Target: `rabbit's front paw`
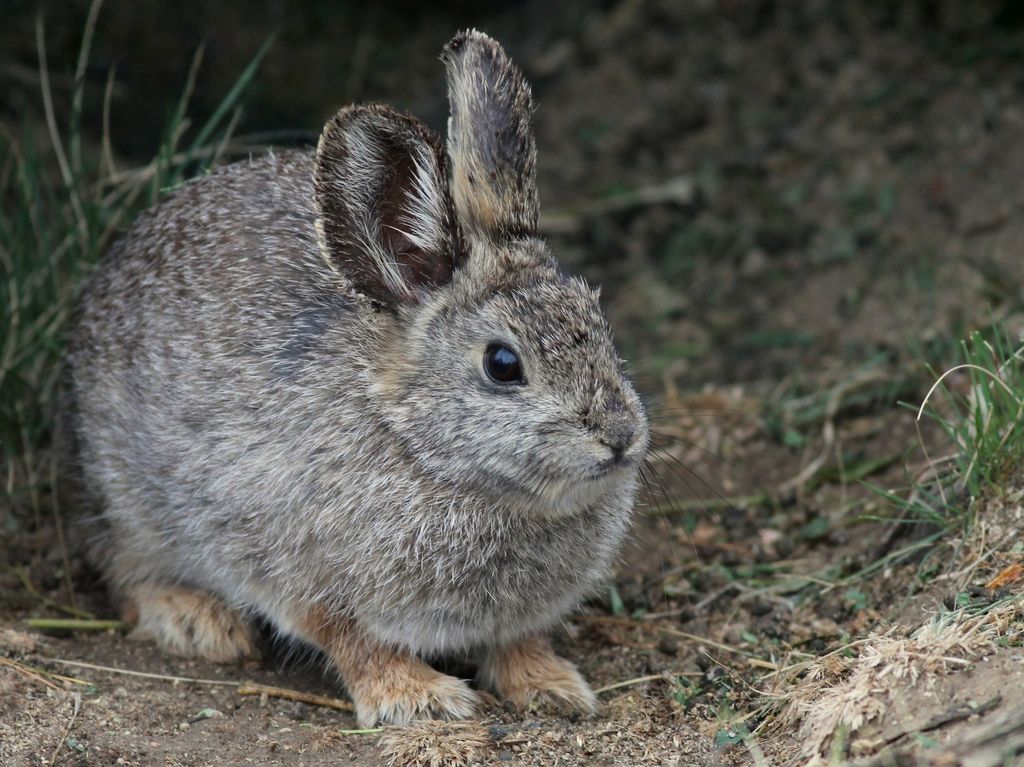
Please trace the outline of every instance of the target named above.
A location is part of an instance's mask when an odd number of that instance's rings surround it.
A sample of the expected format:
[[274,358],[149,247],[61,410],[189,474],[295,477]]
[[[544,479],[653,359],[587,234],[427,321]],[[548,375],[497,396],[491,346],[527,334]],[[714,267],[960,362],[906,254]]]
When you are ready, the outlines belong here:
[[136,638],[151,639],[168,652],[185,657],[198,657],[221,663],[230,663],[258,656],[250,626],[239,614],[213,595],[203,591],[168,585],[145,583],[130,589],[125,610],[126,618],[137,624],[132,636]]
[[296,616],[291,621],[297,636],[322,648],[335,664],[355,705],[357,720],[361,727],[372,727],[379,723],[405,724],[418,719],[462,719],[472,717],[479,703],[478,696],[462,681],[437,671],[408,651],[379,641],[366,632],[354,620],[342,617],[318,605]]
[[498,696],[518,707],[524,708],[534,703],[545,704],[553,703],[587,713],[596,712],[597,697],[572,663],[556,655],[546,639],[535,635],[510,645],[491,650],[482,664],[479,674],[480,681],[495,691]]
[[404,724],[420,719],[465,719],[473,715],[478,703],[478,697],[463,681],[436,671],[415,658],[395,658],[389,664],[352,682],[349,691],[355,702],[357,717],[360,727],[372,727],[379,723]]

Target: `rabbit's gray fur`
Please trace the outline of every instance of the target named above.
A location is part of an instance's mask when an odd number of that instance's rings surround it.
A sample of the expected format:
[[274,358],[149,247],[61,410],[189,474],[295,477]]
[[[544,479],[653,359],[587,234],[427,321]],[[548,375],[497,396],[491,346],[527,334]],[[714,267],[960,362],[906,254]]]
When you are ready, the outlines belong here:
[[[640,401],[623,373],[595,295],[582,281],[563,274],[538,235],[530,90],[496,43],[476,32],[459,35],[445,50],[453,115],[449,128],[449,172],[441,145],[420,123],[382,107],[348,108],[327,124],[317,152],[278,153],[223,167],[185,185],[140,218],[109,254],[83,292],[70,339],[74,435],[86,491],[97,511],[88,546],[117,594],[145,583],[181,584],[216,594],[233,607],[260,614],[289,634],[309,609],[346,617],[380,641],[424,655],[499,645],[547,628],[579,602],[606,574],[628,525],[648,429]],[[527,383],[509,388],[487,380],[480,360],[491,341],[507,342],[520,353]],[[625,450],[625,458],[612,466],[610,444]]]

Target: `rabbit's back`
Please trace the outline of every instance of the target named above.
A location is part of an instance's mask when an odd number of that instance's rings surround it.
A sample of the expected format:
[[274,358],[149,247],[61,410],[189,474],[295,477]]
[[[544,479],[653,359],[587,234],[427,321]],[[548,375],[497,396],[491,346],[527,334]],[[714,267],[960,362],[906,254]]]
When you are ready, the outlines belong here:
[[[84,290],[70,340],[75,440],[86,489],[104,515],[103,535],[91,542],[95,558],[117,579],[122,572],[137,580],[152,575],[194,581],[210,558],[196,541],[217,530],[218,545],[230,553],[232,537],[238,539],[236,558],[253,559],[254,536],[259,532],[255,508],[239,508],[239,500],[253,491],[232,482],[232,469],[253,461],[268,462],[272,439],[288,440],[287,428],[302,418],[281,413],[291,405],[308,408],[309,390],[301,382],[328,327],[357,319],[317,246],[311,197],[312,157],[305,153],[289,153],[228,165],[188,184],[140,218],[109,255]],[[335,353],[333,379],[344,388],[349,367]],[[266,465],[265,481],[287,474],[286,455],[277,466]],[[132,558],[131,564],[104,561],[113,554]]]

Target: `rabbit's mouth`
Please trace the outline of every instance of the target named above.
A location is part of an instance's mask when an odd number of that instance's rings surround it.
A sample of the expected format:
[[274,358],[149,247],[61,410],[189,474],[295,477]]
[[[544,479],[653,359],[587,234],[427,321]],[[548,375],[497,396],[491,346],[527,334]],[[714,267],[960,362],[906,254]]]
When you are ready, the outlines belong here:
[[601,444],[609,450],[610,455],[598,461],[592,474],[592,479],[597,479],[618,471],[631,470],[635,471],[643,459],[646,452],[646,440],[638,440],[632,441],[624,447],[614,445],[602,440]]
[[647,451],[648,439],[646,428],[628,426],[622,429],[617,429],[597,439],[596,451],[600,454],[596,459],[588,478],[594,481],[622,471],[636,471]]
[[587,478],[593,481],[600,480],[619,472],[632,470],[635,471],[637,465],[636,461],[619,456],[613,456],[602,461],[595,466],[593,470]]
[[610,495],[615,495],[635,481],[638,465],[635,461],[612,458],[593,465],[589,471],[581,472],[573,476],[564,476],[557,479],[549,479],[533,489],[533,498],[523,505],[533,513],[538,513],[551,518],[563,518],[577,514],[599,502]]
[[590,435],[576,453],[576,460],[569,465],[564,464],[557,469],[552,466],[519,480],[521,493],[525,489],[524,506],[536,512],[540,506],[548,517],[563,517],[578,513],[602,501],[605,497],[617,494],[634,483],[647,450],[648,440],[646,428],[640,427],[618,434]]

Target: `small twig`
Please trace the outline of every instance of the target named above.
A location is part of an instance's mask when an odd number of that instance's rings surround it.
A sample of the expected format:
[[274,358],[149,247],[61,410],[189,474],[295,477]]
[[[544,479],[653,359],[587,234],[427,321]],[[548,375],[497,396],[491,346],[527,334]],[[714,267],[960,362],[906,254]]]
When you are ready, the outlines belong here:
[[9,571],[17,575],[24,589],[32,596],[48,607],[63,612],[81,619],[92,619],[94,616],[90,613],[72,606],[62,604],[39,592],[32,583],[27,572],[21,567],[8,567]]
[[13,660],[2,657],[0,657],[0,666],[6,666],[14,669],[33,680],[53,690],[62,690],[62,688],[45,678],[39,670]]
[[[780,668],[761,677],[758,681],[764,681],[772,677],[792,672],[798,672],[810,667],[814,664],[847,651],[853,648],[858,647],[870,641],[873,637],[864,637],[843,645],[823,655],[819,656],[794,651],[790,653],[806,656],[809,660],[803,661]],[[889,636],[898,628],[894,626],[880,636],[885,637]]]
[[81,707],[82,698],[80,693],[72,693],[73,709],[72,715],[65,728],[50,758],[49,765],[56,765],[58,756],[62,747],[65,743]]
[[[705,652],[708,659],[719,667],[731,679],[740,684],[749,690],[761,696],[776,700],[782,700],[787,697],[784,695],[777,695],[760,689],[750,683],[734,668]],[[738,719],[732,721],[734,725],[745,721],[749,718],[756,715],[759,709],[754,709]]]
[[78,619],[30,618],[25,620],[26,625],[30,628],[38,630],[63,631],[96,631],[125,630],[130,626],[122,620]]
[[[672,635],[677,636],[727,652],[746,656],[749,660],[750,665],[761,668],[771,669],[778,673],[781,669],[776,664],[760,659],[752,652],[718,642],[711,639],[670,627],[662,626],[652,626],[655,630]],[[579,615],[574,619],[596,622],[608,622],[619,623],[645,629],[644,622],[621,616],[597,616]]]
[[743,655],[752,658],[756,657],[754,654],[748,651],[711,640],[707,638],[676,629],[667,627],[659,627],[660,631],[673,635],[682,637],[692,641],[707,645],[726,652]]
[[83,686],[92,686],[91,682],[73,677],[59,674],[18,662],[12,659],[0,657],[0,665],[14,668],[19,671],[54,689],[62,689],[55,685],[46,678],[55,679],[68,684],[73,684]]
[[92,664],[86,662],[36,656],[41,661],[111,673],[178,683],[185,683],[216,686],[235,687],[239,695],[263,695],[306,703],[348,712],[354,711],[353,704],[344,700],[311,694],[289,689],[262,685],[245,681],[217,680],[166,675]]
[[594,694],[601,694],[613,690],[636,685],[651,681],[664,680],[665,676],[661,674],[649,675],[626,680],[601,687],[597,689],[593,690]]
[[82,668],[115,674],[154,679],[176,683],[188,683],[205,685],[239,687],[244,682],[225,680],[215,680],[165,675],[106,666],[84,662],[40,656],[35,656],[39,661],[73,667]]
[[671,677],[702,677],[704,672],[681,672],[673,671],[669,675],[663,674],[657,674],[638,677],[607,685],[593,690],[594,694],[601,694],[613,690],[627,687],[653,681],[669,681]]
[[349,712],[355,711],[352,703],[344,700],[317,695],[289,689],[250,683],[242,683],[237,690],[239,695],[255,695],[279,698]]

